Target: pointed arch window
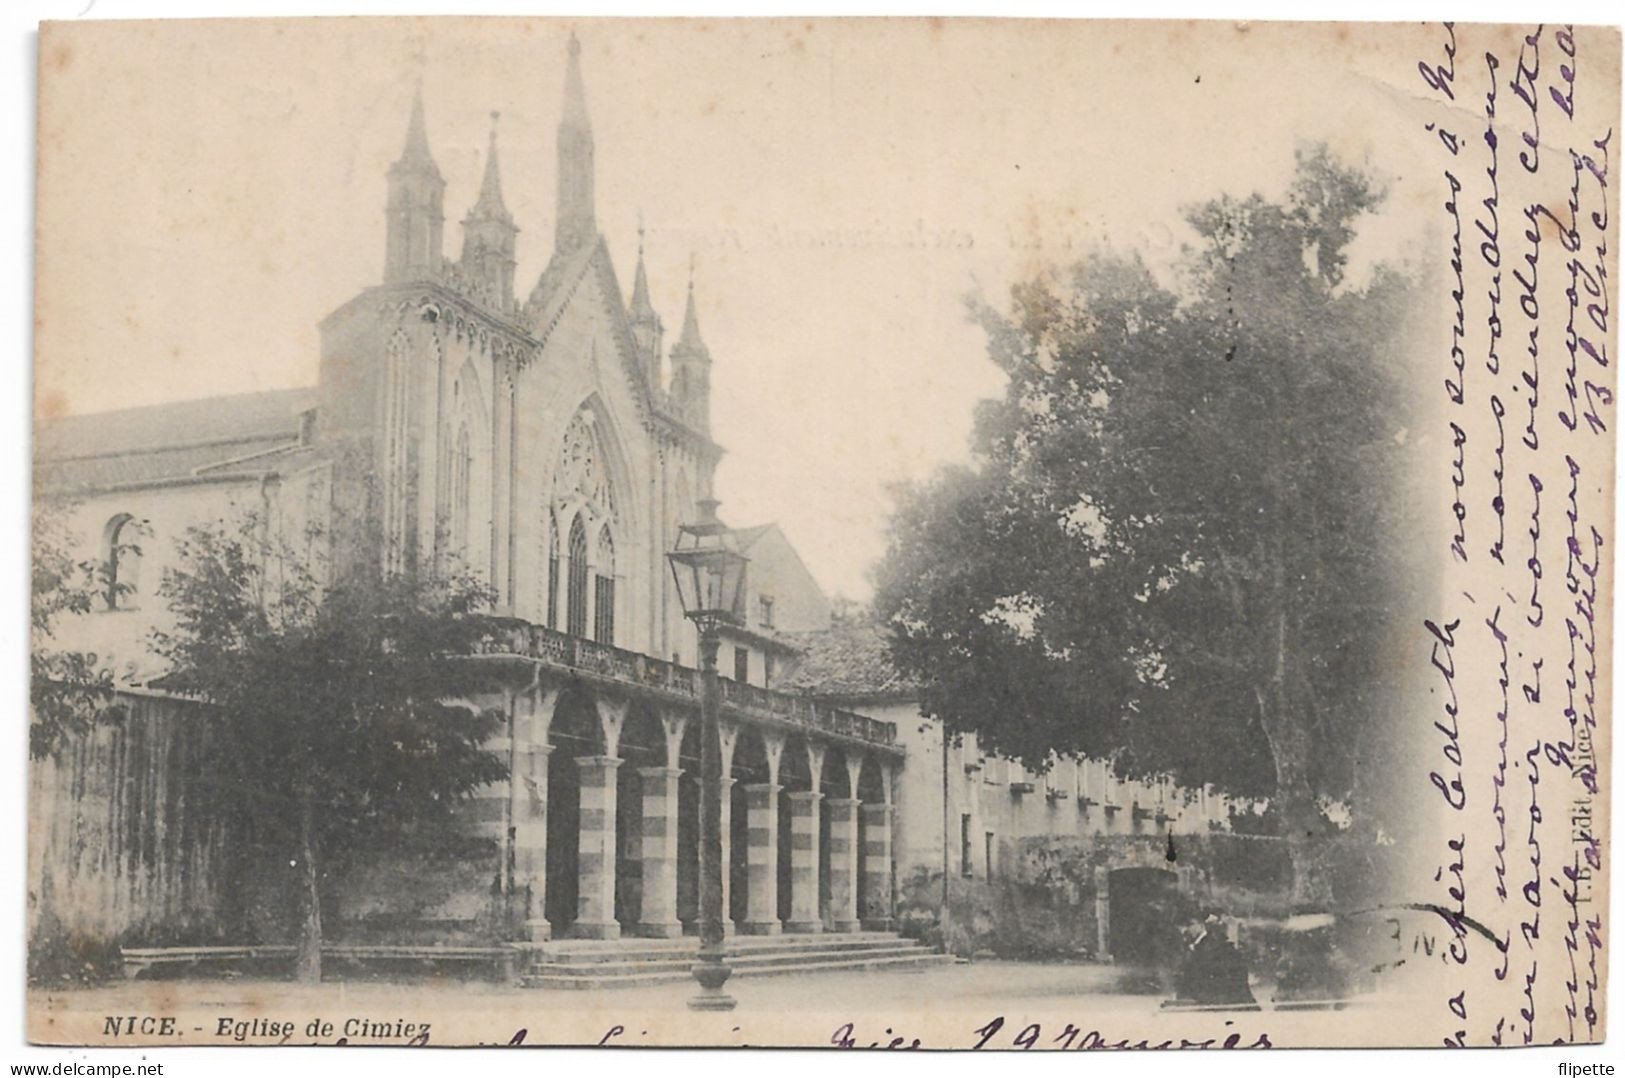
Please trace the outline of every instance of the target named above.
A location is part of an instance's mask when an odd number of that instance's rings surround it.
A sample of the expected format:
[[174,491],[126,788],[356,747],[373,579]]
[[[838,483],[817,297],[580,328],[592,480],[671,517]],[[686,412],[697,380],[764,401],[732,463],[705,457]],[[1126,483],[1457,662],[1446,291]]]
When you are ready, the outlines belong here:
[[560,553],[557,518],[550,512],[547,524],[549,545],[548,545],[546,586],[545,595],[545,626],[550,629],[557,629],[558,596],[560,581]]
[[135,609],[139,592],[142,552],[140,544],[143,525],[129,513],[115,515],[108,523],[104,531],[104,546],[105,588],[103,596],[107,610]]
[[607,525],[600,533],[597,548],[596,574],[594,584],[594,639],[601,643],[614,644],[615,582],[615,558],[613,541]]
[[450,551],[460,556],[466,556],[468,544],[470,505],[470,485],[472,465],[472,451],[470,434],[467,425],[463,424],[459,428],[453,443],[448,466],[448,534]]
[[581,637],[587,634],[589,566],[586,529],[581,516],[577,514],[571,525],[568,543],[568,575],[566,631],[571,635]]

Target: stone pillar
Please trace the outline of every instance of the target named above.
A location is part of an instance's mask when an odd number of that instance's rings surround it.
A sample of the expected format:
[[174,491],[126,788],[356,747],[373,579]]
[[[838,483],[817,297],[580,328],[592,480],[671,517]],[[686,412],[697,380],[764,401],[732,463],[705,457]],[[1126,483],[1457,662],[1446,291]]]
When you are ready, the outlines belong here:
[[860,863],[859,812],[861,802],[855,798],[832,798],[829,803],[830,834],[829,838],[831,905],[836,932],[855,932],[861,928],[857,906],[857,875]]
[[722,781],[721,824],[722,855],[721,859],[723,906],[723,927],[725,936],[735,934],[735,925],[730,911],[731,881],[732,796],[731,792],[737,780],[725,776]]
[[741,931],[754,935],[774,935],[780,933],[781,925],[778,917],[777,886],[778,852],[777,848],[778,816],[777,795],[780,789],[777,783],[746,784],[748,841],[746,854],[747,876],[747,919]]
[[552,748],[545,744],[521,749],[521,772],[512,780],[519,785],[519,812],[515,819],[515,856],[516,885],[524,896],[524,919],[526,935],[532,942],[550,938],[551,926],[545,915],[547,846],[548,759]]
[[677,877],[678,781],[682,771],[674,767],[647,767],[639,770],[642,787],[641,855],[641,906],[639,912],[638,934],[647,937],[672,938],[681,935],[682,927],[677,917]]
[[623,761],[613,756],[585,756],[576,759],[580,774],[580,819],[578,911],[572,934],[580,938],[619,939],[620,928],[615,916],[617,771]]
[[551,748],[547,740],[550,722],[559,694],[556,690],[543,690],[534,695],[522,696],[518,705],[522,709],[515,722],[516,744],[514,773],[511,778],[513,796],[512,811],[516,893],[521,896],[525,936],[532,941],[547,940],[552,932],[545,913],[547,851],[548,767]]
[[1111,930],[1110,921],[1110,897],[1109,892],[1110,870],[1105,867],[1098,867],[1094,871],[1095,889],[1095,906],[1097,937],[1096,959],[1100,961],[1113,961],[1110,951]]
[[819,862],[820,802],[823,795],[817,791],[796,791],[787,795],[790,804],[791,826],[790,876],[791,896],[790,920],[783,925],[786,932],[801,933],[816,933],[822,930],[819,902],[820,881]]
[[863,927],[870,930],[891,931],[895,926],[893,915],[891,866],[891,805],[884,803],[865,803],[861,805],[862,823],[862,869],[866,877],[866,908],[863,912]]

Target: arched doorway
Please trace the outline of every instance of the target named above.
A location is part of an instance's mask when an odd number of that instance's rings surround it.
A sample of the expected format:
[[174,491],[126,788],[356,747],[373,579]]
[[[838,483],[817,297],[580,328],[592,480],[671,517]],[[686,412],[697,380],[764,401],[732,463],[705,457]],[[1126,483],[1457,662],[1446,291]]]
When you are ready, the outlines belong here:
[[635,703],[630,706],[619,740],[619,752],[622,762],[617,771],[615,913],[624,935],[634,935],[641,918],[643,881],[641,860],[645,780],[641,769],[666,766],[665,732],[659,721],[642,705]]
[[[679,920],[683,923],[685,934],[698,934],[700,927],[699,867],[699,841],[701,796],[702,792],[700,722],[697,716],[684,724],[679,754],[680,777],[678,791],[677,906]],[[736,853],[735,862],[742,856]]]
[[599,755],[604,752],[600,724],[591,701],[579,689],[571,688],[560,695],[549,729],[547,839],[546,876],[544,911],[555,939],[564,936],[576,920],[579,904],[580,793],[581,781],[577,757]]
[[857,908],[861,921],[868,922],[874,918],[874,906],[879,897],[876,893],[878,882],[871,873],[867,850],[871,845],[883,841],[883,836],[871,834],[875,825],[863,808],[885,803],[885,787],[880,768],[872,761],[865,760],[860,773],[857,795],[860,801],[856,866]]
[[780,762],[780,784],[782,788],[778,800],[778,877],[777,916],[782,923],[792,920],[793,886],[792,862],[794,845],[792,804],[790,794],[815,789],[806,742],[799,737],[788,740]]
[[818,804],[818,836],[817,851],[818,891],[816,908],[824,931],[832,931],[836,925],[831,906],[832,899],[831,850],[831,799],[845,796],[846,777],[838,755],[826,753],[816,787],[821,794]]
[[749,881],[749,797],[746,787],[768,783],[771,776],[765,745],[759,731],[750,727],[741,730],[736,745],[733,766],[734,783],[731,796],[729,887],[729,913],[735,924],[740,925],[749,919],[750,886]]

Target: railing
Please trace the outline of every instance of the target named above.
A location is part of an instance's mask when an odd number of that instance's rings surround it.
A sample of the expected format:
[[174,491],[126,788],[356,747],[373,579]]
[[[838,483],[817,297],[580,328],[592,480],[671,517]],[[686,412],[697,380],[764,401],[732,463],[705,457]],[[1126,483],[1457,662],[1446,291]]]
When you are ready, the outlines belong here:
[[[491,627],[479,643],[478,652],[488,655],[520,655],[557,667],[662,692],[698,702],[702,680],[698,670],[515,619],[491,619]],[[721,678],[722,700],[727,706],[836,736],[882,745],[896,744],[896,724],[828,706],[807,697],[788,694]]]
[[825,705],[806,697],[777,692],[724,678],[721,682],[723,701],[744,710],[762,712],[793,723],[839,736],[883,744],[894,744],[896,737],[895,724]]

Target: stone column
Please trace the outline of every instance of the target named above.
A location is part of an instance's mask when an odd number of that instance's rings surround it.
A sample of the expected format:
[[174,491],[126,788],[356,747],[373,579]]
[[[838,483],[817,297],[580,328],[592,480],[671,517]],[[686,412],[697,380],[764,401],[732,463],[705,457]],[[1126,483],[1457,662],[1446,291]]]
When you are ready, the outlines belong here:
[[616,939],[621,934],[615,911],[617,771],[623,761],[613,756],[585,756],[576,759],[580,774],[580,819],[578,912],[572,933],[581,938]]
[[526,747],[521,753],[523,772],[513,780],[520,785],[520,812],[515,821],[516,884],[525,896],[524,915],[526,935],[532,942],[550,938],[551,926],[545,915],[547,848],[548,762],[552,746],[544,745]]
[[737,780],[725,776],[722,780],[721,824],[722,858],[723,927],[725,936],[735,934],[735,925],[730,911],[732,851],[731,847],[732,829],[731,825],[732,809],[732,799],[731,792]]
[[857,875],[860,855],[859,818],[860,801],[855,798],[833,798],[829,802],[830,834],[829,838],[831,905],[837,932],[855,932],[861,928],[857,906]]
[[746,785],[748,839],[746,855],[747,873],[747,919],[741,931],[754,935],[776,935],[782,928],[777,914],[778,820],[777,794],[781,788],[776,782]]
[[521,699],[522,712],[515,724],[517,739],[513,785],[513,814],[516,890],[522,897],[525,934],[532,941],[547,940],[552,932],[545,913],[547,851],[548,769],[551,747],[547,740],[550,723],[559,694],[556,690],[544,690]]
[[820,878],[819,871],[820,791],[797,791],[788,794],[791,819],[790,883],[791,887],[791,919],[783,925],[786,932],[801,933],[816,933],[822,930],[819,902]]
[[865,803],[861,805],[862,823],[862,869],[866,878],[866,908],[863,912],[863,928],[871,930],[891,931],[895,926],[892,913],[891,846],[891,805],[884,803]]
[[678,817],[678,781],[682,771],[674,767],[645,767],[638,771],[642,783],[641,872],[641,905],[639,913],[638,934],[647,937],[672,938],[681,935],[682,927],[676,914],[677,884],[676,862]]

